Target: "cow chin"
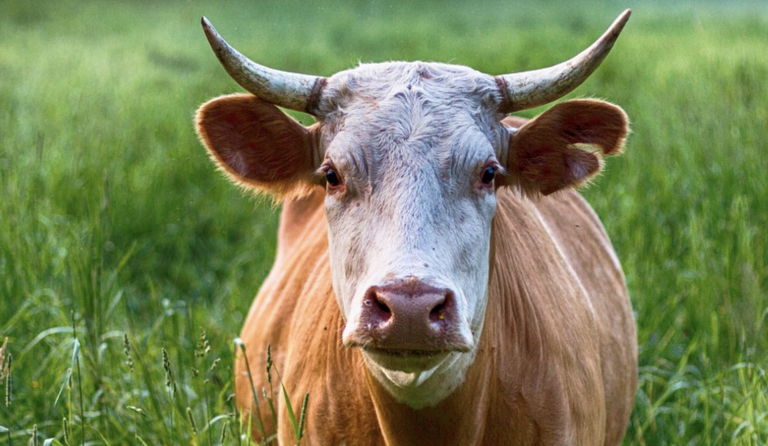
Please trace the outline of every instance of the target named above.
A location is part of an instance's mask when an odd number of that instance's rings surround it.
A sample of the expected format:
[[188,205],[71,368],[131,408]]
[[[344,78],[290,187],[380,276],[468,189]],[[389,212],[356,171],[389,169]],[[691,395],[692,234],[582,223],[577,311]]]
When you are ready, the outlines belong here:
[[362,352],[365,365],[371,374],[388,393],[398,401],[414,409],[421,409],[427,407],[433,407],[450,395],[464,382],[467,370],[474,360],[476,350],[471,350],[467,352],[439,352],[398,354],[394,355],[390,352],[385,352],[375,349],[363,348]]

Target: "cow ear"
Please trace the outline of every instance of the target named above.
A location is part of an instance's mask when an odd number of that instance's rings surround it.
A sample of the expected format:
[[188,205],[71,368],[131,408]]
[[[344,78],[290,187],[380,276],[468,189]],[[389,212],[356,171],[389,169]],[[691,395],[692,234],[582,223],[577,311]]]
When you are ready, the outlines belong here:
[[310,128],[305,127],[273,105],[252,95],[238,94],[216,98],[202,105],[196,114],[196,125],[197,131],[213,160],[234,182],[244,187],[267,193],[279,198],[306,194],[314,183],[312,174],[315,170],[313,152],[313,132],[318,131],[317,125]]
[[547,195],[565,188],[576,188],[585,184],[603,168],[602,155],[614,155],[621,152],[629,129],[627,114],[620,107],[598,100],[570,100],[556,105],[534,119],[526,123],[510,136],[507,170],[510,174],[509,180],[518,184],[525,192],[535,195],[539,193]]

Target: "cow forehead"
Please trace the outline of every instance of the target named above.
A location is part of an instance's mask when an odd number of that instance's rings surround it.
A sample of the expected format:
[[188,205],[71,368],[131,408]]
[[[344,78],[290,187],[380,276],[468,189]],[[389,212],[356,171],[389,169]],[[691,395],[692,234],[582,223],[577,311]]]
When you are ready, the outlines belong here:
[[342,71],[329,78],[323,94],[323,99],[319,105],[321,114],[326,115],[356,103],[368,104],[372,105],[406,88],[421,87],[432,100],[439,101],[464,99],[477,105],[484,103],[490,108],[495,108],[501,103],[502,97],[494,78],[465,66],[422,62],[389,62],[387,63],[362,64],[353,69]]
[[485,155],[474,153],[481,149],[492,152],[501,140],[501,127],[499,123],[504,116],[497,111],[501,98],[497,85],[492,77],[463,66],[418,62],[391,62],[376,64],[365,64],[353,69],[338,73],[329,79],[320,107],[324,126],[325,151],[336,138],[336,152],[351,152],[355,165],[381,166],[394,157],[408,164],[422,162],[431,159],[446,167],[455,161]]

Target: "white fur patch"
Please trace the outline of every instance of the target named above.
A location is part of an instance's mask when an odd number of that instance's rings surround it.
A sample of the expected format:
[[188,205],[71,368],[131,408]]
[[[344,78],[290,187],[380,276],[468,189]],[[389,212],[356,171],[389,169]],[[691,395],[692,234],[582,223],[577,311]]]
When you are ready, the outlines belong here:
[[[319,108],[324,131],[321,140],[321,151],[344,178],[346,191],[326,196],[325,206],[329,227],[330,258],[334,291],[347,323],[344,336],[359,328],[366,290],[385,281],[411,276],[452,291],[460,321],[452,329],[477,345],[482,328],[487,297],[491,224],[496,204],[494,188],[483,187],[478,182],[484,165],[506,157],[508,134],[496,110],[501,98],[493,78],[465,67],[423,63],[387,63],[366,65],[330,77]],[[436,365],[426,361],[421,369],[399,370],[390,368],[391,362],[364,352],[365,364],[376,378],[396,399],[414,408],[436,405],[462,383],[475,355],[473,350],[466,353],[452,352]]]

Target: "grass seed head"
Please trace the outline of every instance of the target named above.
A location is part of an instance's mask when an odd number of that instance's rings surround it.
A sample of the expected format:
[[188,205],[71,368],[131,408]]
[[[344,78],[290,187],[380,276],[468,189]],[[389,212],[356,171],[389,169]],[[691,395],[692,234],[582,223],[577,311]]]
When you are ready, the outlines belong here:
[[216,358],[213,362],[211,367],[209,371],[210,373],[214,373],[221,359],[222,358]]
[[8,339],[7,337],[6,337],[3,344],[0,348],[0,379],[2,379],[5,375],[5,358],[7,349]]
[[201,326],[200,330],[201,334],[197,344],[195,352],[195,356],[200,357],[204,357],[210,352],[211,348],[205,331]]
[[5,403],[6,407],[10,407],[12,400],[13,379],[12,372],[12,365],[13,359],[10,353],[7,356],[6,371],[5,375],[6,385],[6,392]]
[[198,433],[195,421],[192,412],[191,408],[188,406],[186,410],[187,417],[192,429],[193,435],[197,436],[199,434]]
[[69,444],[70,440],[70,432],[68,419],[65,416],[62,421],[62,428],[64,436],[64,440],[65,444]]
[[127,406],[126,407],[126,408],[140,415],[145,416],[146,416],[146,414],[143,409],[140,408],[135,406],[129,406],[131,405]]
[[162,348],[163,366],[165,371],[166,379],[166,387],[170,390],[172,397],[176,392],[176,386],[175,381],[172,370],[168,352],[165,348]]
[[127,333],[124,333],[124,352],[127,358],[126,363],[129,367],[131,372],[135,371],[134,370],[134,364],[133,359],[131,353],[131,346]]

